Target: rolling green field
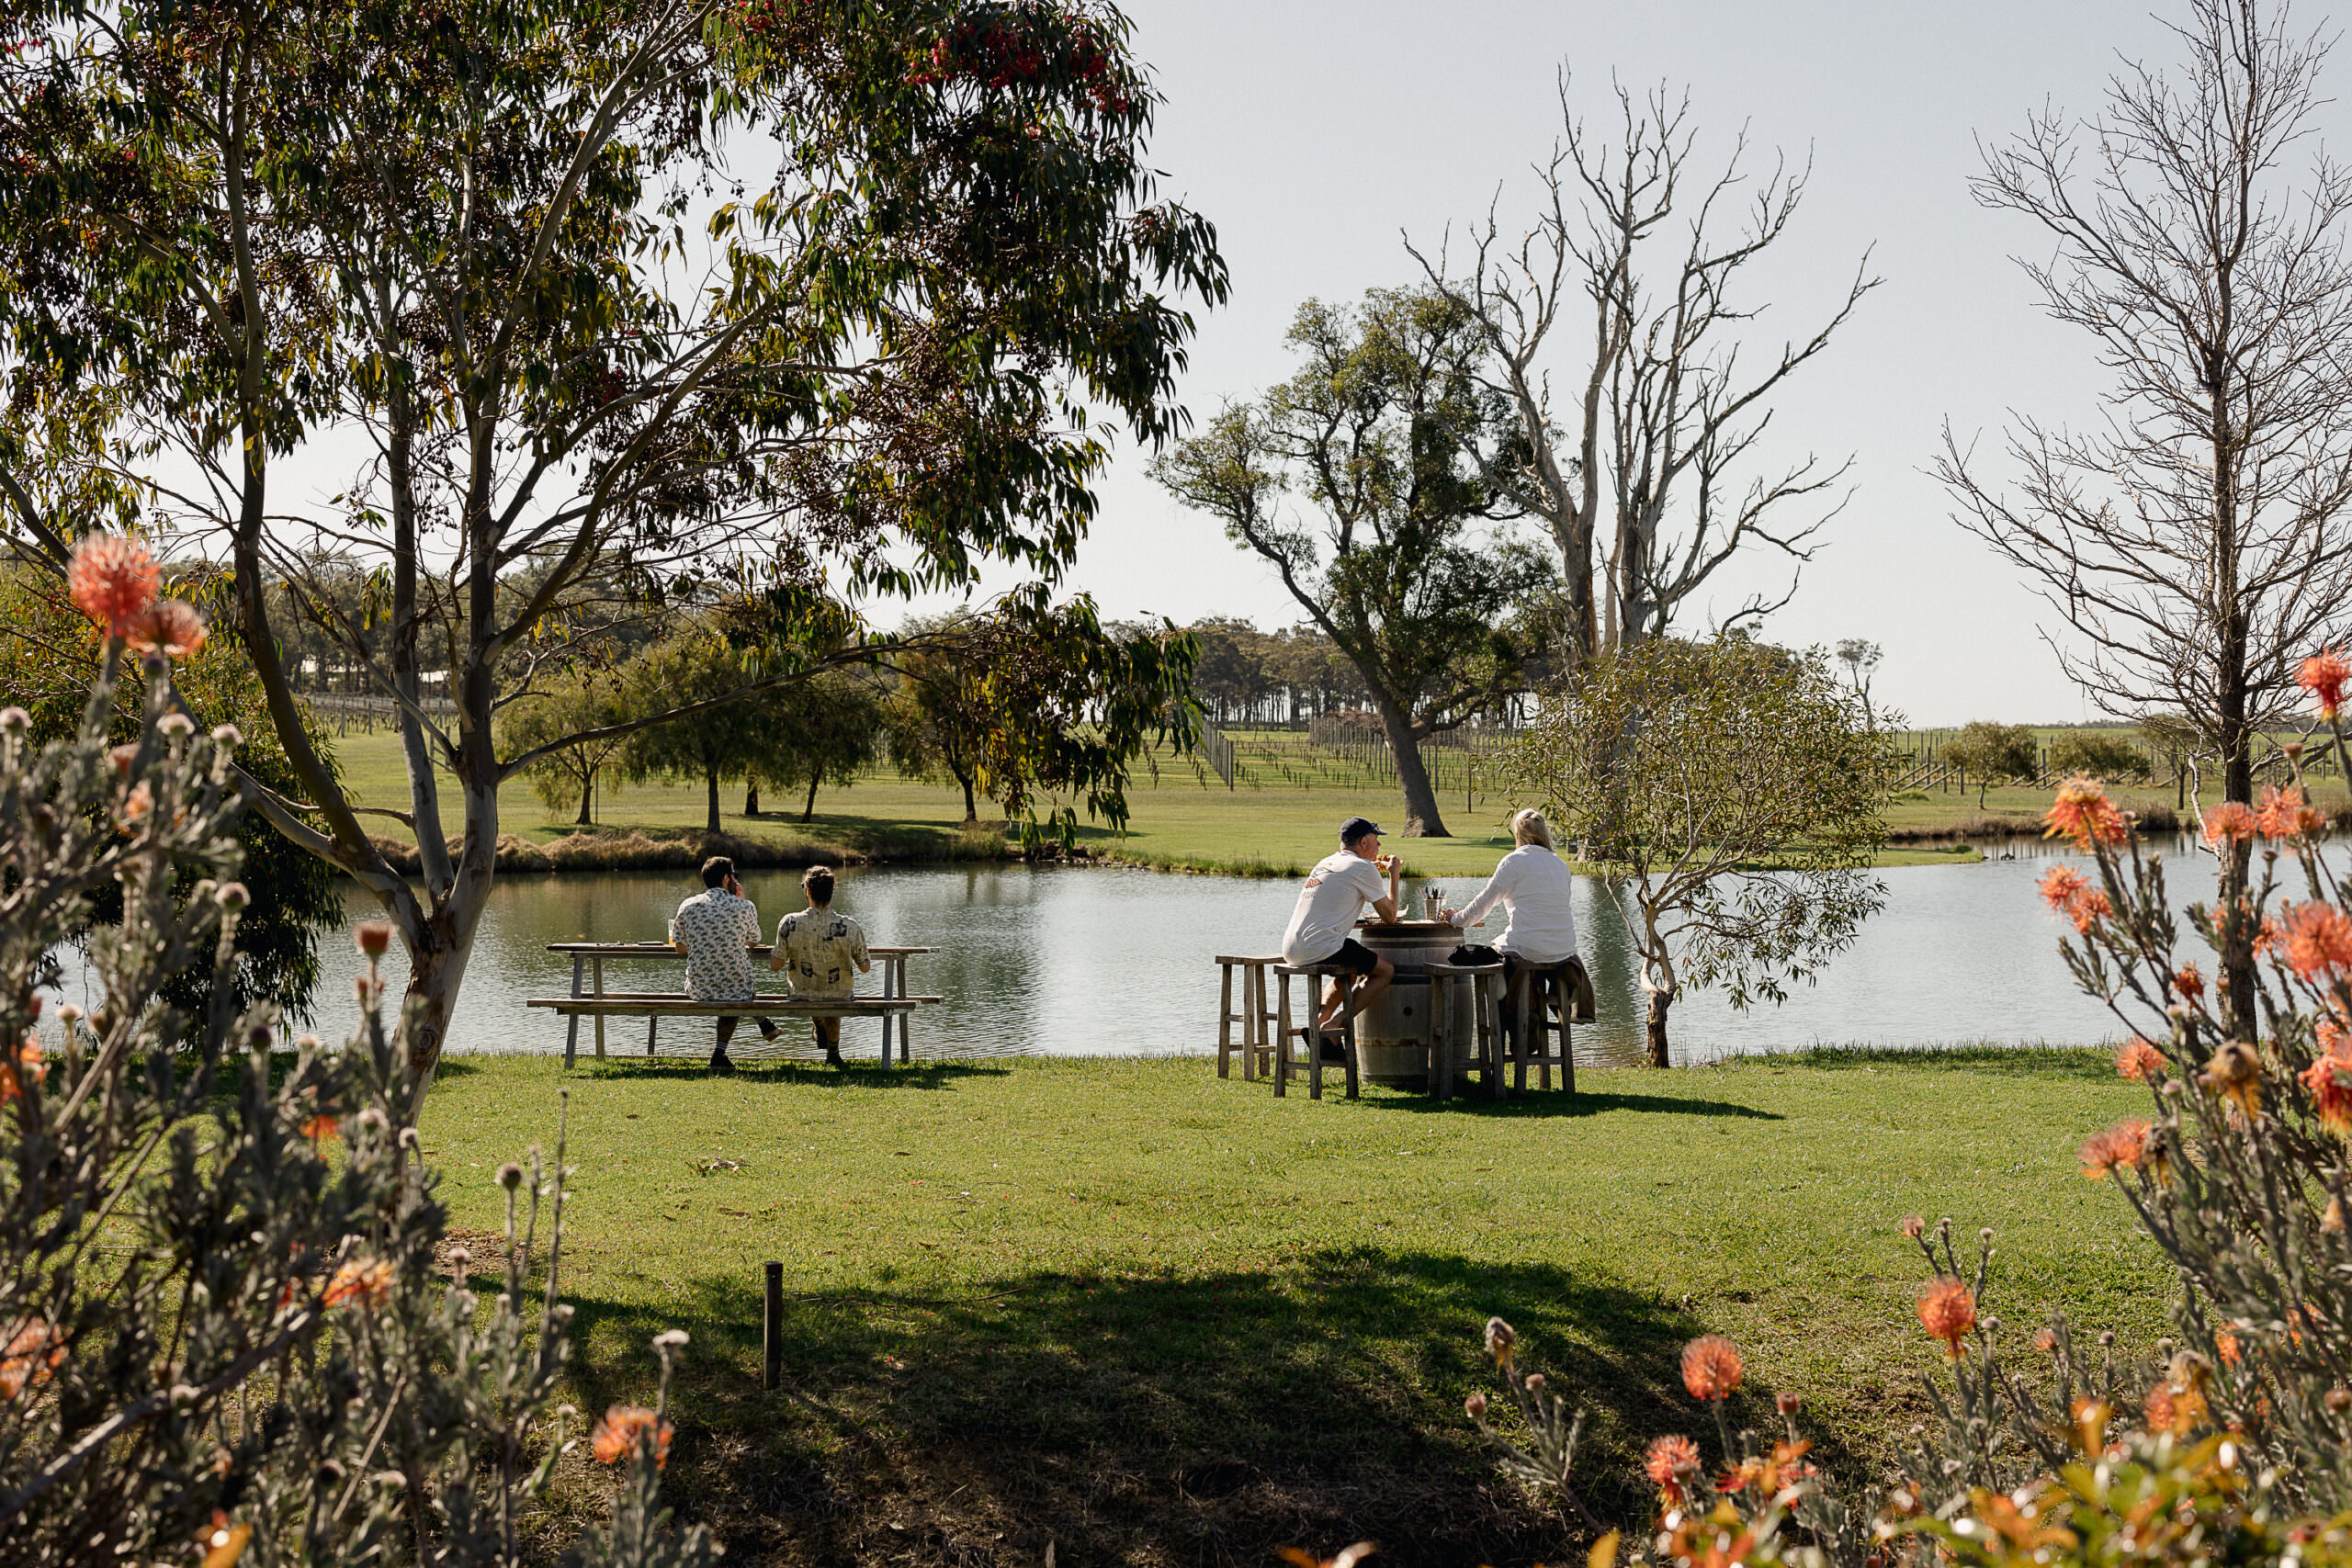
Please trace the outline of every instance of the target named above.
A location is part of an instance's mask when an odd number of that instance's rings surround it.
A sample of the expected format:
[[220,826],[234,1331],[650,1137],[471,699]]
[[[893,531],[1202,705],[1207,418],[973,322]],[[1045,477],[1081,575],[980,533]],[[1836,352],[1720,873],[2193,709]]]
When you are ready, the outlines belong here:
[[[1931,1056],[1817,1055],[1665,1073],[1588,1071],[1579,1092],[1447,1106],[1374,1089],[1363,1101],[1281,1100],[1195,1061],[1023,1061],[844,1071],[759,1064],[727,1080],[683,1066],[606,1063],[567,1077],[548,1062],[479,1057],[447,1066],[422,1129],[455,1224],[475,1234],[499,1225],[492,1170],[533,1142],[552,1145],[569,1089],[564,1292],[578,1304],[577,1402],[589,1412],[651,1393],[655,1331],[689,1330],[669,1493],[685,1516],[711,1523],[735,1562],[933,1562],[1034,1564],[1053,1541],[1064,1563],[1264,1562],[1285,1543],[1329,1551],[1370,1537],[1397,1563],[1556,1562],[1572,1546],[1557,1517],[1497,1477],[1460,1404],[1490,1380],[1477,1340],[1490,1313],[1517,1325],[1526,1357],[1591,1411],[1586,1494],[1605,1516],[1634,1518],[1644,1507],[1634,1459],[1649,1436],[1705,1426],[1675,1376],[1679,1346],[1701,1331],[1731,1335],[1750,1369],[1735,1415],[1763,1421],[1776,1390],[1800,1393],[1820,1460],[1859,1483],[1925,1407],[1917,1379],[1939,1360],[1911,1314],[1923,1267],[1894,1225],[1908,1212],[1998,1233],[1988,1304],[2024,1338],[2055,1309],[2143,1348],[2162,1332],[2169,1283],[2116,1191],[2076,1174],[2079,1140],[2140,1104],[2101,1056],[2009,1050]],[[786,1265],[786,1388],[759,1388],[760,1264]],[[542,1529],[550,1542],[610,1484],[575,1462]],[[478,1272],[495,1249],[471,1235]]]

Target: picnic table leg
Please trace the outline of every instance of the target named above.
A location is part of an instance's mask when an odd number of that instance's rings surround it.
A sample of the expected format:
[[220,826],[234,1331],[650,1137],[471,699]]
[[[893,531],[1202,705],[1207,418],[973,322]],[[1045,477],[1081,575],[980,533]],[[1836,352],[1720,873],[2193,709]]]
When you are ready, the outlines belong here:
[[646,1045],[646,1055],[650,1057],[655,1055],[656,1040],[659,1018],[659,1014],[649,1014],[648,1021],[649,1026]]
[[[605,1018],[600,1010],[594,1019],[594,1053],[597,1059],[602,1061],[605,1056]],[[594,990],[594,996],[600,998],[605,995],[602,969],[602,958],[600,954],[592,960]]]
[[[579,1031],[579,1015],[575,1012],[571,1015],[568,1023],[565,1066],[568,1071],[573,1066],[576,1056],[577,1039]],[[576,998],[582,995],[583,955],[576,953],[572,956],[573,968],[571,995]]]
[[[910,1043],[909,1033],[912,1013],[910,1010],[898,1015],[896,1031],[899,1050],[899,1061],[902,1066],[911,1066]],[[896,995],[903,997],[909,994],[906,970],[907,955],[899,955],[894,964]]]

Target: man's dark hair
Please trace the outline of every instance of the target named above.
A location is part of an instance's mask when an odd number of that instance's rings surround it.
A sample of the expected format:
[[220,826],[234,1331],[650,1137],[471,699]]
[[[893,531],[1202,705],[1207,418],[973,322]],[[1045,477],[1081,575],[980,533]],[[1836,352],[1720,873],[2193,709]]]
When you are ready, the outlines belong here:
[[835,875],[831,867],[817,865],[809,868],[803,876],[802,885],[811,899],[821,906],[830,904],[835,890]]
[[700,869],[702,879],[707,888],[718,888],[735,874],[735,865],[730,857],[714,856],[705,860]]

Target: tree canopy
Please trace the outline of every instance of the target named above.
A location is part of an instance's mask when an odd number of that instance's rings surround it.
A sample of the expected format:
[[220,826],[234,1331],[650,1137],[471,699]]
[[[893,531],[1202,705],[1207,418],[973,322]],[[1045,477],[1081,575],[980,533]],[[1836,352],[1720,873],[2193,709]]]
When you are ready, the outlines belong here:
[[[1426,738],[1481,713],[1516,685],[1522,650],[1501,626],[1518,603],[1552,575],[1533,549],[1478,525],[1511,512],[1480,479],[1486,416],[1468,367],[1475,345],[1464,312],[1431,291],[1374,289],[1356,310],[1310,300],[1300,309],[1286,340],[1303,360],[1298,373],[1252,404],[1225,409],[1203,434],[1157,460],[1153,473],[1180,500],[1223,521],[1231,538],[1268,561],[1303,612],[1355,666],[1392,745],[1407,814],[1406,836],[1446,836],[1419,749]],[[1307,505],[1313,524],[1293,515],[1284,503],[1295,495]]]
[[[532,645],[551,616],[621,631],[684,602],[755,611],[763,686],[873,656],[851,602],[973,583],[990,562],[1028,580],[1006,605],[1052,639],[1094,623],[1048,596],[1086,529],[1112,423],[1149,446],[1179,431],[1173,385],[1193,328],[1182,298],[1221,299],[1226,275],[1205,220],[1157,197],[1142,152],[1156,102],[1116,11],[1080,0],[643,0],[377,7],[313,0],[235,16],[136,0],[68,8],[10,3],[0,64],[0,155],[16,172],[0,223],[0,501],[18,548],[56,567],[93,506],[198,542],[232,572],[234,617],[298,789],[255,796],[276,828],[374,893],[408,947],[422,1056],[437,1056],[494,871],[499,784],[565,740],[502,750],[494,716],[542,673]],[[360,685],[397,705],[422,874],[414,885],[371,845],[362,813],[303,733],[279,625],[288,612],[337,642]],[[364,646],[311,575],[319,539],[365,566],[381,616]],[[1090,803],[1116,800],[1125,772],[1117,745],[1057,739]],[[356,466],[334,502],[311,506],[277,471],[292,460]],[[454,717],[425,711],[425,671],[442,669]],[[756,188],[731,171],[775,166]]]
[[1668,1066],[1668,1013],[1685,987],[1724,987],[1735,1007],[1785,999],[1787,981],[1812,978],[1884,902],[1885,886],[1866,874],[1885,835],[1880,810],[1888,773],[1888,744],[1820,650],[1800,653],[1726,635],[1700,643],[1661,638],[1596,661],[1546,702],[1534,731],[1505,759],[1505,778],[1605,867],[1642,964],[1652,1063]]

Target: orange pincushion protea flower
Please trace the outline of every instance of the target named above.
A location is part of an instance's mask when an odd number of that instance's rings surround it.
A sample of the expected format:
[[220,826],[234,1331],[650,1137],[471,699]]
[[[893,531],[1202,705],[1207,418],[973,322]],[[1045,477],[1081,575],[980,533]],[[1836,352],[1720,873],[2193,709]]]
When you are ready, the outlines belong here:
[[1939,1276],[1918,1298],[1917,1311],[1921,1323],[1930,1336],[1945,1342],[1950,1355],[1956,1359],[1963,1353],[1962,1337],[1974,1327],[1976,1320],[1976,1305],[1972,1292],[1961,1280],[1951,1276]]
[[363,1258],[344,1262],[331,1279],[322,1299],[322,1304],[331,1309],[349,1303],[367,1311],[379,1308],[389,1301],[394,1275],[390,1262]]
[[2098,783],[2086,775],[2077,775],[2060,785],[2053,805],[2045,815],[2046,837],[2064,836],[2085,847],[2099,844],[2120,844],[2129,837],[2129,827],[2121,812],[2109,801]]
[[2173,987],[2184,1001],[2194,1004],[2202,999],[2206,987],[2205,981],[2195,963],[2184,964],[2172,978]]
[[2149,1124],[2143,1119],[2127,1119],[2088,1139],[2079,1151],[2085,1176],[2093,1179],[2106,1179],[2119,1167],[2139,1169],[2146,1156]]
[[2225,802],[2203,813],[2201,838],[2210,846],[2251,841],[2259,832],[2259,823],[2253,810],[2242,802]]
[[2146,1081],[2151,1076],[2164,1071],[2167,1065],[2166,1058],[2156,1046],[2145,1039],[2135,1036],[2119,1049],[2116,1059],[2119,1075],[2123,1078],[2134,1081]]
[[1678,1500],[1685,1495],[1683,1477],[1695,1472],[1700,1465],[1700,1452],[1690,1438],[1679,1435],[1668,1435],[1654,1438],[1646,1448],[1644,1466],[1645,1474],[1662,1492]]
[[339,1119],[332,1114],[317,1113],[308,1118],[301,1125],[301,1134],[314,1144],[339,1134]]
[[2043,876],[2039,885],[2040,895],[2052,910],[2063,912],[2078,895],[2088,888],[2089,883],[2081,872],[2073,866],[2062,863],[2054,866]]
[[1744,1373],[1743,1360],[1736,1346],[1727,1337],[1710,1334],[1690,1341],[1681,1353],[1680,1367],[1685,1386],[1693,1397],[1704,1400],[1722,1400],[1739,1388]]
[[175,598],[155,602],[137,620],[128,635],[129,645],[135,649],[158,651],[174,660],[187,658],[201,650],[209,637],[204,616],[195,607]]
[[47,1071],[42,1047],[35,1038],[28,1036],[11,1055],[0,1056],[0,1105],[24,1093],[27,1089],[42,1082]]
[[2352,1133],[2352,1057],[2332,1052],[2315,1060],[2301,1076],[2301,1080],[2312,1098],[2315,1111],[2324,1127],[2339,1134]]
[[2228,1100],[2249,1120],[2260,1117],[2261,1061],[2255,1052],[2243,1043],[2233,1041],[2217,1049],[2204,1071],[2199,1075],[2199,1082],[2213,1093]]
[[2298,906],[2289,906],[2283,914],[2278,942],[2286,963],[2303,980],[2314,983],[2328,976],[2341,977],[2352,974],[2352,917],[2324,902],[2316,900]]
[[2316,837],[2324,833],[2327,825],[2324,814],[2311,806],[2301,788],[2290,787],[2266,790],[2256,814],[2256,825],[2264,837],[2275,840]]
[[66,1358],[67,1351],[52,1325],[36,1317],[26,1323],[10,1339],[5,1351],[0,1351],[0,1398],[13,1399],[28,1387],[39,1387]]
[[2297,683],[2315,697],[2323,717],[2332,722],[2342,704],[2344,688],[2352,679],[2352,665],[2339,653],[2333,649],[2304,659],[2298,671]]
[[161,580],[161,569],[141,543],[126,536],[95,534],[85,536],[75,547],[68,571],[69,592],[75,605],[110,638],[130,636],[154,598]]
[[602,1464],[618,1463],[637,1449],[642,1433],[652,1431],[654,1438],[657,1469],[664,1468],[673,1432],[671,1423],[660,1420],[653,1410],[639,1406],[615,1404],[609,1407],[592,1433],[591,1445],[594,1459]]

